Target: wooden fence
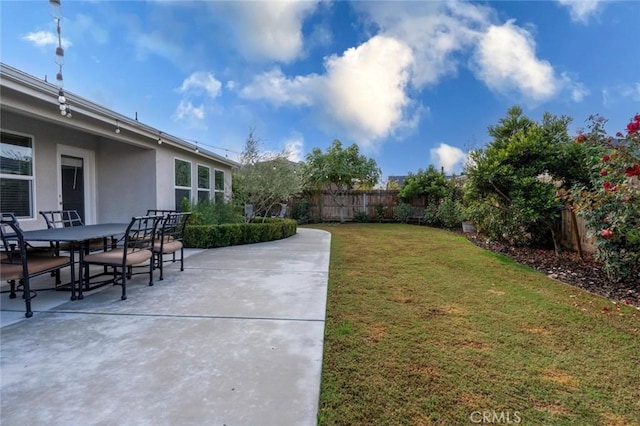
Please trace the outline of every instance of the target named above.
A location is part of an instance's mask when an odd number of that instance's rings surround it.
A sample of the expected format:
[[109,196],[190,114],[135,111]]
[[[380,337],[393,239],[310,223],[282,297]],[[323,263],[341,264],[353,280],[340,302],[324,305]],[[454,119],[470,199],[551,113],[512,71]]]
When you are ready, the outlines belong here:
[[[384,210],[383,221],[394,221],[394,210],[398,203],[398,190],[354,190],[345,192],[339,199],[343,202],[342,208],[328,191],[319,191],[306,196],[310,203],[310,215],[312,220],[318,222],[337,222],[341,221],[351,222],[357,220],[359,214],[364,213],[373,218],[377,218],[377,211],[376,206],[382,206]],[[592,239],[587,237],[587,229],[583,219],[572,214],[571,210],[567,208],[562,212],[561,231],[561,243],[566,248],[578,252],[592,253],[596,250]],[[410,221],[421,223],[425,212],[425,197],[418,197],[412,201],[412,211]],[[291,211],[295,211],[296,205],[301,200],[290,200]]]

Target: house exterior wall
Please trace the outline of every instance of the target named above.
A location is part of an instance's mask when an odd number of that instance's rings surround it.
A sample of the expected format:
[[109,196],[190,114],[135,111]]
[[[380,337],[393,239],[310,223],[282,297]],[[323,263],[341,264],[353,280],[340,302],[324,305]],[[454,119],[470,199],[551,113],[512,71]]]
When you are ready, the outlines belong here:
[[133,216],[144,215],[148,209],[156,209],[156,151],[152,149],[146,149],[110,140],[101,140],[96,153],[97,183],[97,219],[98,223],[129,222]]
[[7,111],[2,112],[1,128],[3,132],[13,133],[28,136],[33,139],[33,151],[34,187],[33,191],[34,203],[33,209],[35,217],[19,219],[24,230],[46,228],[46,223],[38,213],[39,211],[60,209],[58,202],[58,178],[57,145],[62,145],[94,150],[98,142],[96,137],[72,129],[62,128],[47,122],[34,120],[22,115],[15,114]]

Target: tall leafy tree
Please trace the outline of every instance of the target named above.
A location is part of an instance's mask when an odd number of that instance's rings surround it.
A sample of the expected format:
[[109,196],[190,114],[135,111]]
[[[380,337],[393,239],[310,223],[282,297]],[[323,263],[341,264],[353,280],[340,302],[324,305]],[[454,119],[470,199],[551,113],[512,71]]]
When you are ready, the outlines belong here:
[[584,152],[578,150],[566,131],[571,119],[563,116],[559,117],[545,113],[541,122],[536,122],[523,115],[521,107],[515,106],[508,110],[507,116],[499,120],[499,125],[489,127],[488,133],[494,139],[486,148],[474,151],[470,156],[472,160],[466,170],[468,177],[465,196],[473,217],[483,230],[495,239],[521,245],[529,245],[543,242],[543,235],[551,238],[558,254],[560,253],[558,226],[563,204],[557,197],[558,187],[570,187],[574,182],[584,180]]
[[246,140],[244,149],[240,158],[240,166],[234,174],[233,183],[233,190],[234,202],[239,208],[247,203],[252,204],[255,212],[268,214],[277,203],[287,203],[291,197],[299,195],[303,188],[303,175],[298,171],[299,165],[288,160],[288,152],[270,153],[261,150],[260,141],[254,136],[254,130],[251,130]]
[[335,139],[325,152],[315,147],[306,157],[306,162],[304,168],[305,184],[307,188],[328,190],[335,202],[340,206],[340,221],[344,222],[344,195],[346,191],[359,187],[374,187],[380,179],[381,171],[374,160],[360,154],[358,146],[354,144],[344,149],[341,141]]
[[405,202],[410,202],[415,197],[422,196],[426,198],[426,204],[438,205],[442,199],[446,196],[449,191],[447,182],[443,173],[437,170],[433,165],[429,165],[429,167],[425,170],[420,169],[416,174],[410,173],[405,179],[398,195],[400,199]]

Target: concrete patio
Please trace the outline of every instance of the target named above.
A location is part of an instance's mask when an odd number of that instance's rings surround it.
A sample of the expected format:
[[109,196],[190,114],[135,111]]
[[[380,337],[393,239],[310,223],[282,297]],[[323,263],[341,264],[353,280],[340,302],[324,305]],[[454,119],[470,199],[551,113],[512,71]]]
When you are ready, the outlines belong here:
[[190,251],[182,273],[177,264],[166,264],[165,279],[150,287],[143,276],[134,277],[127,288],[128,300],[120,301],[120,286],[106,286],[87,295],[83,300],[69,301],[69,292],[41,291],[33,301],[34,317],[24,319],[24,303],[3,293],[1,299],[0,360],[1,388],[0,424],[5,425],[268,425],[315,425],[318,408],[329,262],[330,234],[320,230],[300,229],[294,237],[273,242],[216,249]]

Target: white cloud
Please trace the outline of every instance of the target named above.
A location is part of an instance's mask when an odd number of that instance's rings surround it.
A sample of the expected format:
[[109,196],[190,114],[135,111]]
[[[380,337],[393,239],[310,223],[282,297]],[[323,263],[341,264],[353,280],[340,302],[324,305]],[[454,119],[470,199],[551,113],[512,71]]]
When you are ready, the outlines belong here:
[[572,21],[586,24],[591,16],[595,16],[599,11],[603,0],[557,0],[559,4],[568,8]]
[[251,84],[243,88],[240,93],[245,97],[255,99],[265,99],[277,106],[288,105],[317,107],[323,114],[330,127],[339,126],[351,138],[365,148],[374,148],[377,141],[392,134],[395,130],[418,125],[415,115],[407,119],[407,110],[411,105],[411,100],[406,92],[413,60],[411,48],[391,37],[376,36],[357,47],[348,49],[341,56],[333,55],[325,59],[326,73],[322,75],[314,74],[289,78],[279,69],[274,69],[255,77]]
[[287,153],[287,157],[289,161],[295,162],[299,162],[304,160],[303,153],[304,143],[304,139],[302,135],[297,134],[285,140],[285,153]]
[[207,95],[212,98],[215,98],[220,95],[222,83],[216,79],[212,73],[200,71],[201,72],[195,72],[188,76],[183,82],[181,86],[178,90],[182,93],[186,93],[193,92],[197,93],[204,90]]
[[440,143],[439,147],[430,150],[431,158],[431,162],[439,169],[444,168],[445,173],[452,173],[460,171],[467,156],[462,150],[444,143]]
[[568,73],[562,73],[561,77],[562,79],[562,83],[568,91],[570,97],[574,102],[578,103],[583,101],[585,97],[589,95],[590,91],[585,87],[583,83],[575,80],[574,78],[570,77]]
[[334,55],[325,60],[325,66],[327,70],[325,100],[326,113],[338,122],[348,127],[357,141],[366,146],[376,139],[388,136],[392,129],[403,122],[403,111],[411,102],[405,90],[410,78],[409,68],[413,62],[412,51],[407,45],[391,37],[376,36],[356,48],[349,49],[340,57]]
[[240,94],[244,97],[252,99],[266,99],[278,107],[284,104],[300,106],[300,105],[309,106],[314,104],[314,100],[316,93],[314,89],[319,82],[319,76],[314,74],[307,76],[298,76],[291,78],[286,77],[279,68],[275,68],[260,75],[254,77],[253,82],[241,89]]
[[[30,42],[37,46],[41,47],[48,46],[58,46],[58,39],[55,33],[45,31],[29,32],[21,38]],[[64,38],[61,39],[61,43],[64,48],[69,48],[72,44],[69,40]]]
[[419,88],[427,84],[435,84],[445,77],[455,75],[459,64],[459,53],[473,45],[479,37],[479,30],[488,26],[491,9],[477,5],[455,2],[424,2],[404,3],[401,9],[391,2],[358,2],[358,7],[368,14],[374,25],[380,27],[380,34],[390,36],[402,41],[412,48],[415,59],[411,71],[413,85]]
[[192,122],[204,121],[205,117],[205,113],[204,106],[194,107],[192,103],[189,101],[182,100],[179,104],[173,116],[174,120],[178,121],[182,121],[184,120]]
[[501,25],[492,25],[480,40],[473,58],[476,66],[476,74],[491,90],[505,95],[518,93],[524,97],[526,101],[537,103],[549,100],[557,94],[561,86],[554,74],[554,69],[548,61],[538,59],[535,54],[535,41],[529,32],[522,28],[515,25],[512,19]]
[[230,41],[236,44],[244,56],[249,59],[260,59],[273,60],[287,63],[301,56],[304,51],[304,41],[302,27],[305,18],[317,8],[319,2],[303,0],[296,1],[211,2],[212,12],[228,22],[233,22],[232,29],[234,35]]

